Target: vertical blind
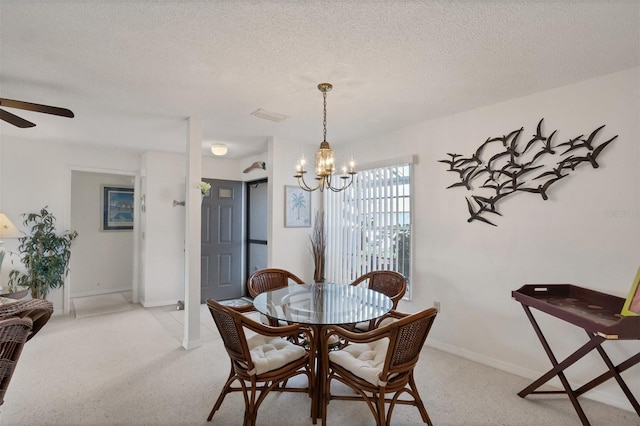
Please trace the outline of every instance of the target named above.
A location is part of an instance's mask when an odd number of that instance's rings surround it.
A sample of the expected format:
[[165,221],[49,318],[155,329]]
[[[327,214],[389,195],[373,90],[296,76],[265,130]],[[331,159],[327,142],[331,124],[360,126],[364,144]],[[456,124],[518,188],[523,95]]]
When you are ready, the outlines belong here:
[[326,279],[330,282],[348,284],[365,273],[375,270],[393,270],[404,274],[410,285],[411,265],[411,183],[412,163],[404,163],[358,171],[351,186],[342,192],[325,192],[324,201],[327,238],[327,263],[325,273]]

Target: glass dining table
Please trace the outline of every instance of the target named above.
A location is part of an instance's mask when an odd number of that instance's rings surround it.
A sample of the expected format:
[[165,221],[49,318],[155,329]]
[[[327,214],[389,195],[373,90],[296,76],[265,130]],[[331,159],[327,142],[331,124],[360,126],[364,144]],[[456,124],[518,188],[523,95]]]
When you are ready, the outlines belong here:
[[[332,325],[343,325],[370,321],[382,316],[391,310],[392,302],[389,297],[379,292],[364,287],[327,283],[316,283],[312,284],[290,284],[289,286],[261,293],[255,297],[253,304],[256,310],[269,318],[276,320],[309,325],[313,328],[316,340],[315,347],[320,351],[320,338],[324,327]],[[324,368],[321,364],[322,356],[316,356],[316,373],[315,394],[313,400],[313,420],[320,418],[322,403],[322,385]]]

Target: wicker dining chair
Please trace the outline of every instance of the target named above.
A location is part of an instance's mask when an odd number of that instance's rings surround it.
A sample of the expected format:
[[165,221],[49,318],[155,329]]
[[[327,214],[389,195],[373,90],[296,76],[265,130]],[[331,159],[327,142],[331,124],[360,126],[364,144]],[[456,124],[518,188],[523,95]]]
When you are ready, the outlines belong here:
[[254,298],[259,294],[267,291],[285,287],[289,285],[289,283],[303,284],[303,281],[295,275],[287,270],[275,268],[267,268],[256,271],[248,278],[247,285],[250,295]]
[[[207,419],[209,422],[220,407],[226,395],[233,392],[242,392],[245,405],[244,426],[255,425],[258,408],[270,391],[305,392],[311,397],[312,407],[315,401],[314,382],[315,347],[311,329],[301,325],[292,325],[281,327],[271,327],[257,322],[243,314],[248,308],[243,307],[238,310],[208,298],[207,305],[221,336],[230,359],[231,367],[228,378]],[[308,385],[305,389],[286,387],[287,380],[298,375],[307,375]],[[294,338],[302,334],[312,346],[306,349],[289,341],[286,337]],[[232,387],[235,381],[239,382],[238,386]],[[247,339],[247,331],[253,335]]]
[[[397,309],[398,302],[405,296],[407,285],[406,278],[401,274],[395,271],[387,270],[377,270],[366,273],[351,283],[352,286],[362,286],[377,291],[386,295],[390,298],[393,304],[392,309]],[[354,332],[363,331],[367,331],[373,328],[374,320],[363,323],[352,324],[344,327]]]
[[[267,268],[256,271],[248,277],[247,285],[250,296],[254,298],[259,294],[263,292],[286,287],[291,283],[299,284],[303,284],[302,280],[294,274],[286,270],[277,268]],[[267,324],[273,326],[283,326],[288,324],[286,322],[274,320],[266,317],[265,315],[259,315],[260,320],[263,324]]]
[[370,289],[380,292],[390,297],[393,303],[393,309],[397,308],[398,303],[406,293],[407,285],[406,278],[398,272],[389,270],[377,270],[366,273],[351,283],[354,286],[365,286]]
[[[394,407],[398,404],[417,406],[424,423],[432,425],[415,383],[414,372],[420,353],[437,313],[436,309],[430,308],[414,314],[405,314],[395,311],[391,311],[376,322],[376,328],[369,332],[355,333],[340,327],[328,327],[321,337],[321,349],[322,363],[325,367],[323,385],[322,424],[326,425],[327,407],[331,400],[365,401],[373,415],[378,426],[390,425]],[[358,395],[331,395],[331,380],[338,380],[355,391]],[[329,351],[331,336],[337,336],[343,343],[338,350]],[[399,398],[403,392],[411,398]],[[389,404],[388,413],[385,413],[385,404]]]

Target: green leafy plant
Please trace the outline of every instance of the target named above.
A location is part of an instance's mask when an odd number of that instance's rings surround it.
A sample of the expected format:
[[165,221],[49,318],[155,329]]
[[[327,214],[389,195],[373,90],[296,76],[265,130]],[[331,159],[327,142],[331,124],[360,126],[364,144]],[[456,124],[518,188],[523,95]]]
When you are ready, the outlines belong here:
[[20,287],[30,289],[33,298],[46,298],[50,289],[59,288],[64,285],[64,280],[69,271],[69,261],[71,253],[70,249],[72,242],[79,234],[75,231],[66,231],[60,234],[56,233],[54,215],[49,212],[46,205],[39,213],[21,214],[25,218],[22,224],[30,228],[29,234],[19,238],[19,244],[17,251],[21,261],[26,268],[26,272],[18,270],[12,270],[9,274],[9,287],[11,291],[17,291]]

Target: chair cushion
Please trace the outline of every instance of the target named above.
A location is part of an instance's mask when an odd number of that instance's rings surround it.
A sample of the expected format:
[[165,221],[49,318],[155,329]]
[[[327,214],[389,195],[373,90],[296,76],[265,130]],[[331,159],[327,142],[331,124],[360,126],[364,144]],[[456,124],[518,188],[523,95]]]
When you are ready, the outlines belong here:
[[[269,318],[265,315],[263,314],[259,314],[259,317],[257,322],[259,322],[265,325],[271,325]],[[280,320],[278,320],[278,326],[285,326],[290,325],[288,322]]]
[[388,337],[376,341],[367,343],[352,343],[340,350],[333,351],[329,353],[329,360],[354,374],[359,377],[376,386],[385,386],[386,382],[380,380],[379,375],[382,371],[389,343]]
[[270,337],[257,334],[247,340],[248,345],[255,370],[248,373],[253,374],[260,374],[280,368],[291,362],[304,357],[306,353],[305,349],[286,340],[280,337]]
[[378,324],[377,328],[380,328],[398,321],[398,318],[390,317],[386,317]]

